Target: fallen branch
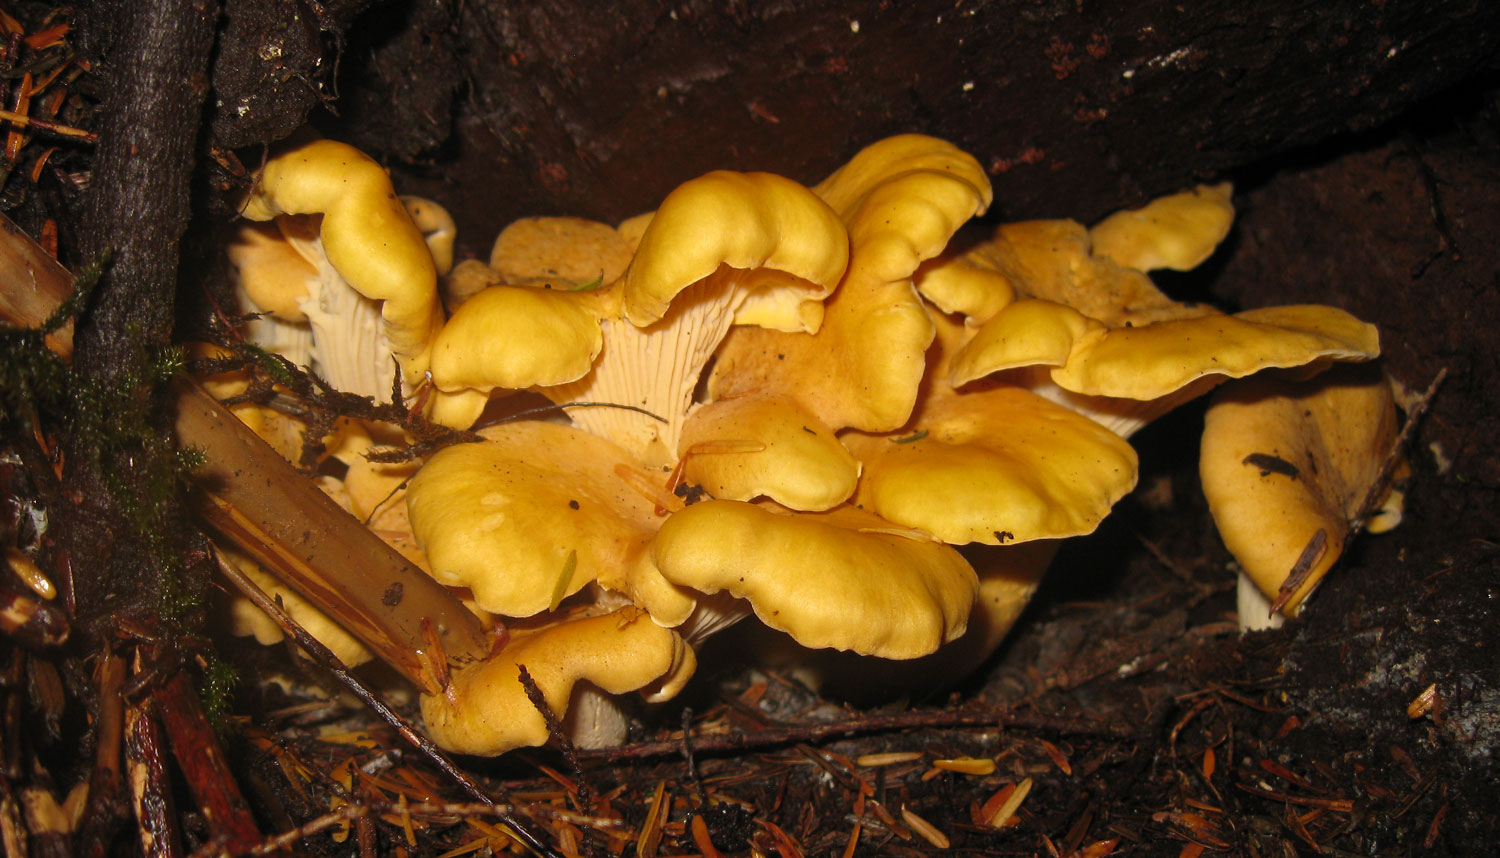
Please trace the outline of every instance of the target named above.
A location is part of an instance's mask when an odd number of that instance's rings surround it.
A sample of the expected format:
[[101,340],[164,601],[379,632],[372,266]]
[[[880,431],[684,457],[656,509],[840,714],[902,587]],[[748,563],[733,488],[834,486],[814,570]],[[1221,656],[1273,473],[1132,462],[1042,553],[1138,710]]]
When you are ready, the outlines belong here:
[[[724,754],[869,734],[921,728],[1013,728],[1064,735],[1104,736],[1123,739],[1137,738],[1139,733],[1133,726],[1075,718],[1056,717],[1003,709],[970,709],[908,711],[890,714],[864,715],[836,721],[784,725],[754,732],[734,732],[714,734],[695,734],[691,749],[698,754]],[[669,739],[579,752],[580,758],[612,762],[682,754],[682,739]]]

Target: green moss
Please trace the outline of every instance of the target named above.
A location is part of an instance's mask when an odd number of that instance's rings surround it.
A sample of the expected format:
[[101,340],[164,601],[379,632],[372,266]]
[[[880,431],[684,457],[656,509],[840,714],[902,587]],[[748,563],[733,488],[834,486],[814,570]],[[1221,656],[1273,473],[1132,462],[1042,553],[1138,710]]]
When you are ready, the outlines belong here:
[[207,717],[216,728],[221,726],[230,711],[234,690],[238,686],[240,679],[238,672],[212,649],[203,652],[204,666],[201,681],[200,694]]

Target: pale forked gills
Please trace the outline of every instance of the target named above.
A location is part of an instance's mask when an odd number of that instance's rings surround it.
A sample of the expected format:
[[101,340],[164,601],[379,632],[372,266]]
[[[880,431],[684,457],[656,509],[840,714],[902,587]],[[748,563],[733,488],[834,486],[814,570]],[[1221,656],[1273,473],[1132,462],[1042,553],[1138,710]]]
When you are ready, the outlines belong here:
[[661,420],[636,411],[606,405],[568,409],[569,418],[582,429],[615,442],[647,465],[668,465],[675,461],[683,424],[691,408],[695,386],[709,358],[727,334],[746,292],[738,287],[738,270],[725,269],[683,290],[662,319],[642,329],[619,317],[601,321],[605,345],[592,372],[578,381],[546,388],[542,392],[557,403],[581,402],[602,403],[643,409]]

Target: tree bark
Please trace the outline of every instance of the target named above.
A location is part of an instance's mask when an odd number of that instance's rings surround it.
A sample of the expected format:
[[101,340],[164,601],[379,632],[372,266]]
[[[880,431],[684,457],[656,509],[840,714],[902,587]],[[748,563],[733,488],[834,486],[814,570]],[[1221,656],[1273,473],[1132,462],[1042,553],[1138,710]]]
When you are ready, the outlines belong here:
[[[827,0],[815,4],[631,3],[602,10],[584,0],[531,3],[484,0],[450,4],[429,1],[412,4],[429,16],[446,8],[451,30],[425,23],[420,33],[365,43],[356,29],[345,65],[364,74],[341,82],[342,101],[381,105],[327,124],[329,131],[384,158],[413,164],[401,187],[429,194],[459,212],[466,250],[483,255],[496,230],[518,215],[567,213],[615,220],[649,208],[677,183],[712,168],[766,169],[814,182],[870,141],[894,132],[917,131],[946,137],[977,156],[996,184],[996,211],[1007,218],[1070,216],[1086,219],[1322,139],[1372,127],[1495,65],[1500,42],[1500,4],[1479,0],[1310,3],[1300,0],[1111,3],[920,0],[904,3]],[[467,92],[452,107],[409,79],[453,76],[435,48],[454,31]],[[412,129],[432,130],[428,151],[412,148]]]
[[71,594],[79,617],[89,624],[119,612],[155,618],[161,611],[163,566],[181,554],[180,492],[176,490],[169,418],[159,406],[157,363],[171,344],[180,241],[192,215],[189,190],[204,100],[208,91],[208,63],[218,8],[213,0],[126,0],[95,3],[86,11],[110,40],[101,66],[105,94],[91,186],[77,237],[83,259],[93,259],[108,251],[112,260],[75,332],[76,407],[66,445],[65,488],[76,504],[59,512],[54,536],[71,576]]

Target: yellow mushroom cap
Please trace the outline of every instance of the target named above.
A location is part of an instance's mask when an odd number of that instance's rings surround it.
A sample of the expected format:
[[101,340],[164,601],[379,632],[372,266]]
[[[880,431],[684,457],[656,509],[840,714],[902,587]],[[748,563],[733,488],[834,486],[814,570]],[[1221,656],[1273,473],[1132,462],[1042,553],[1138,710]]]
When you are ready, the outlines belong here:
[[1094,254],[1128,268],[1144,271],[1166,268],[1183,271],[1193,269],[1208,258],[1227,235],[1235,215],[1231,201],[1232,187],[1228,182],[1215,185],[1200,185],[1192,190],[1159,198],[1138,209],[1115,212],[1089,230]]
[[652,546],[652,556],[662,576],[674,584],[709,594],[725,591],[749,602],[762,623],[787,633],[806,647],[844,649],[889,658],[915,658],[962,634],[977,591],[975,573],[952,546],[895,534],[889,522],[846,505],[827,512],[790,514],[761,505],[710,499],[673,514],[664,524]]
[[448,273],[453,266],[457,227],[450,213],[441,205],[433,200],[411,195],[402,195],[400,199],[411,220],[423,236],[433,260],[436,273],[440,276]]
[[920,294],[945,313],[958,313],[965,316],[966,324],[976,325],[987,321],[1016,299],[1015,289],[1011,281],[998,271],[982,266],[963,256],[944,255],[923,262],[914,277],[914,282]]
[[979,392],[935,397],[923,407],[908,437],[847,434],[843,440],[865,467],[855,502],[884,519],[931,533],[947,543],[1002,544],[1089,534],[1136,482],[1137,458],[1128,442],[1087,418],[1019,387],[999,387]]
[[826,510],[843,502],[853,493],[860,471],[860,466],[827,425],[786,397],[752,395],[709,403],[698,409],[686,421],[680,446],[685,482],[700,486],[715,498],[748,501],[764,496],[795,510]]
[[1143,326],[1089,331],[1079,338],[1066,364],[1051,371],[1052,378],[1060,387],[1080,394],[1150,400],[1167,395],[1204,376],[1241,377],[1266,369],[1300,366],[1322,359],[1361,361],[1379,356],[1378,330],[1340,309],[1318,305],[1299,305],[1251,310],[1231,316],[1219,314],[1159,322]]
[[885,703],[900,695],[918,698],[945,690],[974,671],[995,651],[1026,607],[1059,546],[1060,540],[1039,540],[1014,546],[965,545],[960,552],[976,571],[979,583],[978,596],[965,633],[928,655],[910,660],[894,661],[835,651],[794,654],[793,674],[812,687],[835,698],[861,704]]
[[227,257],[234,270],[236,283],[252,304],[250,312],[267,312],[286,322],[306,322],[306,315],[298,306],[308,295],[307,282],[316,276],[316,270],[299,252],[284,240],[279,229],[273,224],[246,224],[237,230],[235,239],[227,249]]
[[[230,547],[220,546],[218,550],[265,593],[278,601],[285,612],[314,639],[328,648],[343,665],[353,667],[369,662],[374,655],[363,643],[308,600],[284,584],[254,560]],[[285,635],[279,624],[248,599],[237,596],[231,600],[229,607],[230,633],[237,636],[253,636],[260,645],[268,646],[280,643]]]
[[607,224],[574,217],[530,217],[514,221],[503,229],[492,246],[489,264],[501,282],[513,284],[524,282],[553,282],[556,289],[596,282],[605,286],[619,279],[630,264],[633,250],[624,236]]
[[1226,546],[1262,592],[1272,600],[1318,531],[1324,531],[1324,548],[1313,555],[1309,573],[1282,610],[1292,616],[1340,555],[1348,535],[1350,522],[1378,474],[1398,432],[1391,386],[1374,365],[1336,367],[1308,381],[1295,381],[1269,374],[1227,384],[1217,392],[1206,416],[1200,456],[1200,474],[1210,509]]
[[516,390],[560,384],[578,379],[589,371],[604,342],[598,320],[597,298],[590,294],[520,286],[495,285],[484,289],[465,300],[434,340],[431,368],[435,385],[444,392],[455,393],[467,388],[487,394],[495,388]]
[[693,652],[675,632],[657,625],[641,610],[629,608],[614,613],[563,622],[530,634],[518,635],[496,656],[452,674],[451,698],[442,694],[424,695],[420,705],[429,736],[440,746],[458,753],[494,755],[519,747],[544,745],[550,737],[542,714],[534,707],[518,677],[523,665],[556,716],[565,717],[576,684],[586,681],[611,694],[623,694],[656,683],[669,688],[660,697],[669,698],[691,677],[697,662]]
[[383,303],[381,311],[386,336],[407,380],[421,377],[427,369],[431,339],[443,321],[436,288],[436,272],[431,252],[379,164],[351,146],[321,139],[292,149],[268,160],[245,204],[243,214],[253,220],[269,220],[281,214],[322,214],[321,240],[329,262],[361,295]]
[[799,304],[822,301],[835,287],[848,262],[848,239],[842,223],[829,206],[802,185],[774,174],[715,171],[680,185],[663,202],[644,230],[625,279],[623,311],[631,323],[642,327],[661,319],[679,292],[727,267],[741,271],[768,270],[791,275],[771,285],[780,302],[792,305],[787,317],[800,318]]
[[621,476],[620,469],[634,470],[630,455],[605,440],[569,426],[525,420],[486,428],[486,442],[454,445],[437,452],[413,477],[406,492],[411,529],[427,554],[433,576],[445,584],[469,587],[481,609],[507,616],[529,616],[549,609],[602,574],[633,564],[657,527],[654,505]]
[[835,294],[824,305],[824,323],[816,335],[789,334],[758,329],[740,329],[732,333],[720,351],[709,385],[712,398],[725,398],[755,391],[790,396],[835,429],[853,426],[868,431],[888,431],[904,424],[913,406],[935,329],[911,282],[921,262],[940,254],[955,231],[968,219],[984,211],[992,196],[986,174],[973,158],[945,141],[918,135],[901,135],[872,144],[815,188],[848,224],[851,247],[849,269]]
[[954,354],[950,367],[949,381],[955,388],[997,371],[1026,366],[1061,366],[1067,363],[1077,342],[1088,332],[1105,329],[1102,324],[1065,305],[1038,299],[1023,299],[1011,303],[997,312],[975,332],[974,336]]

